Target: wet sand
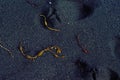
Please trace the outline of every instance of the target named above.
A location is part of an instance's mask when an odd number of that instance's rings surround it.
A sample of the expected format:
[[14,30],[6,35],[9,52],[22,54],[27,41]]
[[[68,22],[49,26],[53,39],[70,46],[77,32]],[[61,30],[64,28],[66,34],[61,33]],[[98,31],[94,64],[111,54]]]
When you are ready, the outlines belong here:
[[[39,1],[33,0],[28,0],[28,2],[24,0],[0,0],[0,40],[3,45],[12,51],[14,58],[11,57],[5,49],[0,48],[0,80],[57,80],[120,80],[120,24],[120,7],[119,9],[120,1],[118,0],[37,0]],[[55,45],[59,46],[62,50],[62,55],[65,55],[65,58],[56,58],[50,54],[52,53],[47,52],[41,57],[38,58],[33,62],[27,59],[22,55],[18,49],[19,41],[22,41],[24,46],[27,51],[27,54],[31,55],[35,55],[39,51],[45,48],[50,46]],[[50,27],[61,30],[59,32],[49,30],[44,24],[43,18],[38,15],[43,14],[47,17],[48,23]],[[79,46],[76,38],[79,34],[79,38],[80,46]],[[83,49],[87,49],[88,53],[84,53]]]

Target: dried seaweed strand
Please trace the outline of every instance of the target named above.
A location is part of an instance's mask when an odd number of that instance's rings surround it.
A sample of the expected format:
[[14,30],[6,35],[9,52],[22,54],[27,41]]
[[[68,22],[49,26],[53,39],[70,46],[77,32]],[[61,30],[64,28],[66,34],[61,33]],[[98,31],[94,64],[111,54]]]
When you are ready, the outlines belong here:
[[47,20],[45,16],[46,15],[39,15],[44,18],[44,23],[45,25],[48,29],[54,31],[58,31],[56,32],[60,31],[60,30],[49,27],[48,24]]
[[13,53],[8,49],[0,44],[0,47],[6,51],[12,56],[10,57],[15,57],[11,54]]
[[[22,43],[20,43],[19,48],[20,53],[21,52],[23,56],[29,60],[32,60],[33,61],[39,57],[41,57],[45,52],[49,52],[53,53],[53,56],[57,58],[59,57],[64,58],[64,56],[60,56],[57,54],[60,54],[62,50],[57,46],[54,46],[46,48],[38,52],[35,56],[31,56],[26,54],[23,46],[22,47]],[[51,50],[56,50],[56,52],[55,52]]]
[[83,46],[80,42],[79,35],[77,37],[77,41],[78,45],[82,50],[84,53],[89,53],[89,51],[85,48]]

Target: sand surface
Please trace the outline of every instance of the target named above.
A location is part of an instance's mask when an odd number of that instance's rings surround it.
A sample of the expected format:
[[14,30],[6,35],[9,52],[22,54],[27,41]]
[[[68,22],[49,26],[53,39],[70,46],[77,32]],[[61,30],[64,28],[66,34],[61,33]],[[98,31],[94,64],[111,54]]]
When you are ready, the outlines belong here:
[[[13,53],[14,59],[9,55],[7,51],[0,47],[0,80],[120,80],[120,0],[26,0],[0,0],[0,44],[9,49]],[[27,59],[19,52],[18,46],[20,41],[22,42],[29,55],[35,55],[39,51],[45,48],[50,46],[55,45],[59,46],[62,50],[61,54],[65,56],[65,58],[56,58],[52,56],[50,52],[46,52],[42,57],[37,58],[34,62]],[[49,30],[45,27],[42,16],[41,18],[39,14],[43,14],[46,16],[49,23],[49,26],[60,30],[60,32],[57,32]],[[78,44],[76,36],[80,35],[79,36],[80,47]],[[88,49],[88,53],[85,53],[81,47]]]

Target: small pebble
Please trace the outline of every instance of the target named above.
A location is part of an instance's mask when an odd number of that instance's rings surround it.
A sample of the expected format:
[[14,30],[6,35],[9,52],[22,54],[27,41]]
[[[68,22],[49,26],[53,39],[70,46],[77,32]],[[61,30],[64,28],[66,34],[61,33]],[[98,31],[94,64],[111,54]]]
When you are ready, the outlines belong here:
[[49,2],[50,6],[52,3],[53,2]]

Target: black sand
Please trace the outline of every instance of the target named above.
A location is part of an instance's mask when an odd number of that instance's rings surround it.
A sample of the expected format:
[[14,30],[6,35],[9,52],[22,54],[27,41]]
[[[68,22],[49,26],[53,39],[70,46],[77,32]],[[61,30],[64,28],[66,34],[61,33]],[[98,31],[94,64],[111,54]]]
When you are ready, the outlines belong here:
[[[0,39],[3,45],[10,49],[13,52],[14,58],[11,58],[7,52],[4,49],[0,48],[0,80],[120,80],[120,0],[36,0],[29,0],[30,3],[24,0],[0,0]],[[62,59],[60,58],[54,58],[49,52],[37,59],[33,62],[28,60],[22,56],[18,49],[18,42],[23,41],[25,47],[30,53],[28,54],[34,55],[38,51],[52,45],[59,45],[62,49],[62,53],[66,57]],[[43,14],[47,16],[53,14],[53,16],[48,18],[49,25],[61,30],[60,32],[56,32],[48,30],[42,23],[42,18],[38,15]],[[89,52],[88,54],[84,53],[78,45],[77,43],[76,36],[79,34],[81,44],[85,45]]]

